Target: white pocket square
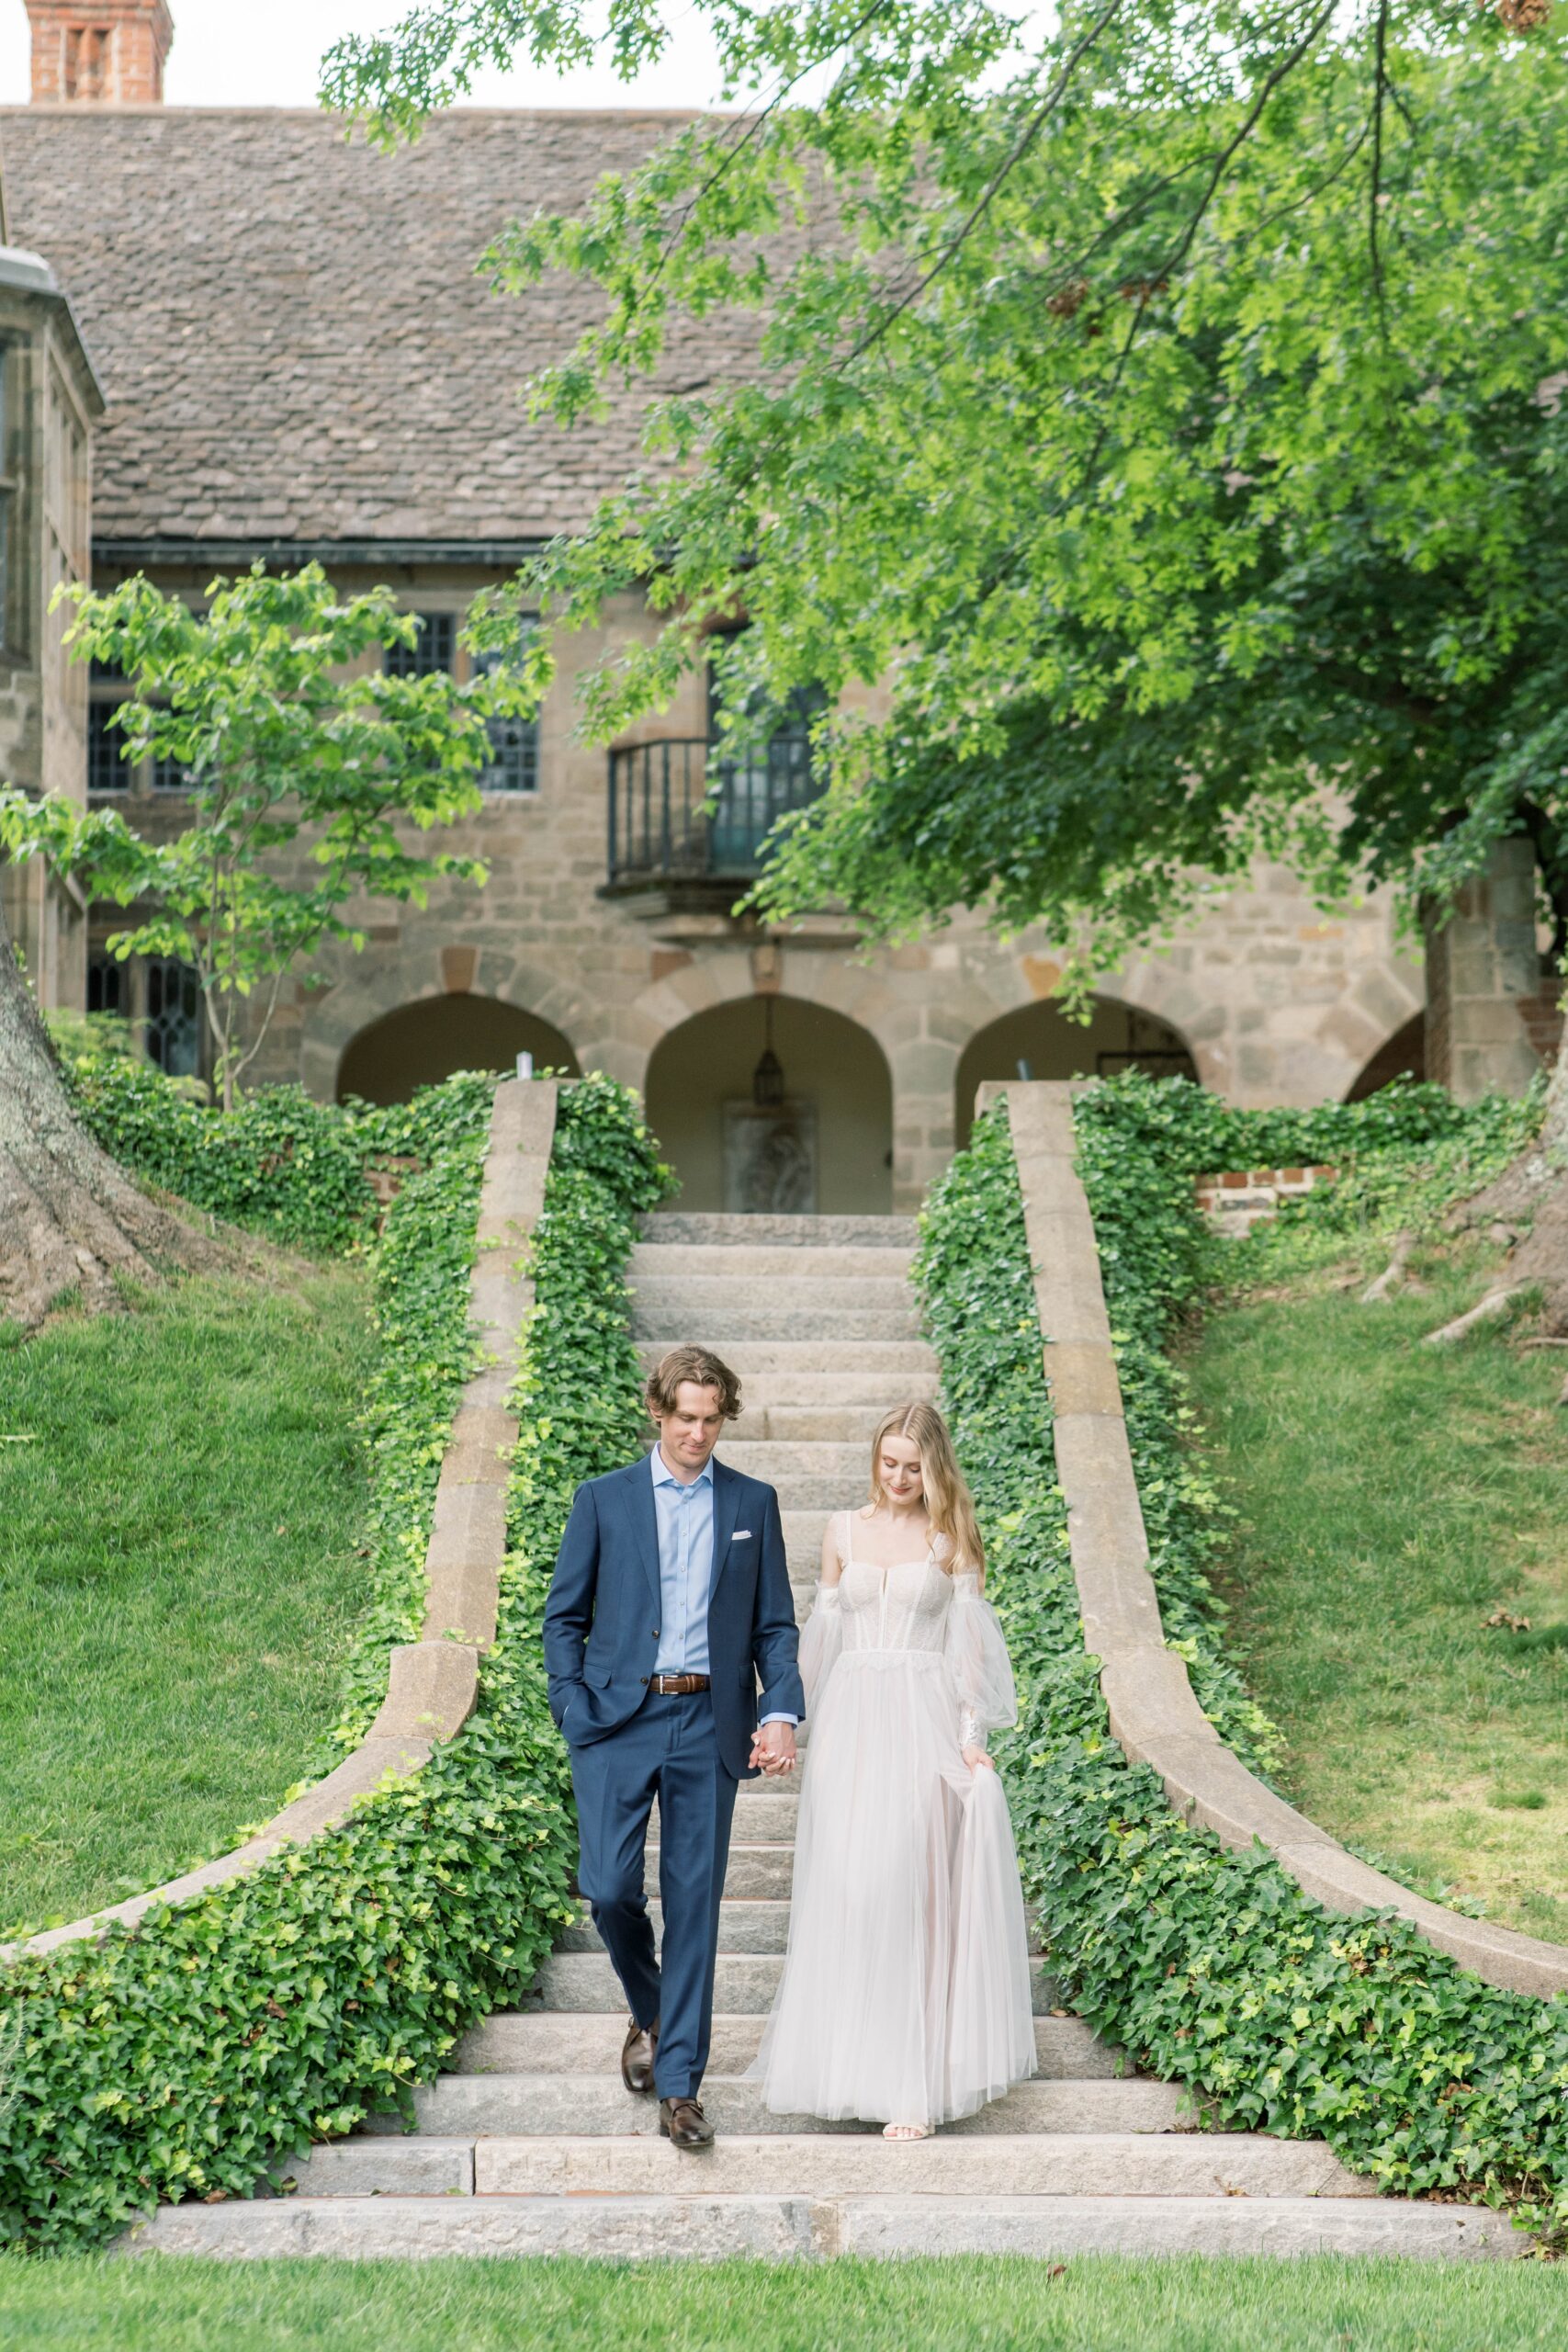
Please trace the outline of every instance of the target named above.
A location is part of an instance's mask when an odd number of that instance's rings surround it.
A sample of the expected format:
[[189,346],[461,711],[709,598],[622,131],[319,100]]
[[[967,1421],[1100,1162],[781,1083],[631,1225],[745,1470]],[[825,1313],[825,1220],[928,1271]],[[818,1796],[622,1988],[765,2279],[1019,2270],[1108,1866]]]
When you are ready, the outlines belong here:
[[736,1530],[732,1537],[732,1541],[751,1540],[753,1531],[746,1530]]

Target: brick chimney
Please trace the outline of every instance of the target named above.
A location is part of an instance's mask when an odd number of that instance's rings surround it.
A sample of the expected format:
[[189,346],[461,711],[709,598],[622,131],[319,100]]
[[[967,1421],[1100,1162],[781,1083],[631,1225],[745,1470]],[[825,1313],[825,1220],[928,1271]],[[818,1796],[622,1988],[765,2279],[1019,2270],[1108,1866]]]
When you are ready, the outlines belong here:
[[175,34],[167,0],[25,0],[31,27],[31,96],[34,104],[162,104],[164,65]]

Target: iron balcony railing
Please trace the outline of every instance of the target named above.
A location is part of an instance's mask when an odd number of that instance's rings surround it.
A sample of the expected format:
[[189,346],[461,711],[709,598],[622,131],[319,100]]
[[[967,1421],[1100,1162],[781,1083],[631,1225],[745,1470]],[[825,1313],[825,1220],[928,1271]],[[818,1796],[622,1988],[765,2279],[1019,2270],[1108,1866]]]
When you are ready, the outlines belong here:
[[811,802],[822,790],[823,778],[814,766],[809,738],[805,729],[783,730],[761,749],[739,759],[725,758],[708,739],[663,739],[610,752],[608,770],[609,883],[613,887],[663,880],[744,881],[759,874],[767,836],[781,817]]

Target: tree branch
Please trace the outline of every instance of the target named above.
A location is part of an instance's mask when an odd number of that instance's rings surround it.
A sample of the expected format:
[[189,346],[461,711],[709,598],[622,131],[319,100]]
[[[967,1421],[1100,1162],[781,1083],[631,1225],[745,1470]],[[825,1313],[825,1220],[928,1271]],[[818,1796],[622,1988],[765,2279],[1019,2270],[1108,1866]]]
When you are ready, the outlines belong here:
[[1374,29],[1374,77],[1371,127],[1372,146],[1369,199],[1369,256],[1374,300],[1378,315],[1381,339],[1386,348],[1389,339],[1379,220],[1379,209],[1382,196],[1383,114],[1388,87],[1386,55],[1390,0],[1379,0]]
[[853,346],[840,365],[850,366],[883,339],[899,316],[916,301],[966,242],[1005,181],[1026,154],[1065,96],[1076,68],[1120,9],[1122,0],[1111,0],[1073,49],[1048,93],[993,175],[964,222],[942,247],[933,264]]

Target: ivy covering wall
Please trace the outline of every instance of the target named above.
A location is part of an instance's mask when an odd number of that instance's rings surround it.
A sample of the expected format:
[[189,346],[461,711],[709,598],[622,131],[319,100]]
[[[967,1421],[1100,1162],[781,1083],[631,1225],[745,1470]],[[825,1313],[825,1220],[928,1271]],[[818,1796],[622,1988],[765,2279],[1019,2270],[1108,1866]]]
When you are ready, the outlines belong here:
[[[532,1250],[536,1296],[513,1396],[522,1424],[512,1481],[497,1642],[482,1660],[479,1712],[418,1773],[383,1785],[335,1828],[205,1896],[0,1970],[0,2239],[54,2249],[93,2245],[162,2199],[246,2194],[311,2140],[345,2132],[374,2110],[409,2109],[412,2086],[439,2072],[471,2022],[525,1991],[567,1915],[571,1836],[565,1758],[547,1709],[536,1620],[573,1485],[628,1456],[637,1431],[638,1364],[628,1334],[623,1272],[638,1212],[662,1197],[670,1180],[627,1091],[597,1077],[561,1091],[555,1149]],[[356,1737],[393,1641],[408,1628],[442,1451],[475,1349],[466,1316],[491,1080],[457,1078],[367,1130],[288,1091],[236,1115],[249,1126],[161,1130],[141,1073],[79,1082],[99,1136],[138,1170],[221,1212],[327,1248],[363,1243],[371,1219],[358,1198],[367,1147],[417,1151],[423,1167],[398,1196],[377,1255],[377,1314],[383,1351],[370,1408],[376,1488],[376,1600],[355,1652],[338,1741]]]
[[[1430,1947],[1399,1917],[1332,1915],[1305,1895],[1265,1849],[1234,1852],[1174,1814],[1152,1769],[1130,1766],[1111,1736],[1095,1658],[1084,1657],[1023,1218],[1004,1104],[997,1104],[931,1196],[916,1267],[960,1454],[980,1507],[991,1581],[1020,1675],[1021,1724],[998,1753],[1009,1786],[1028,1896],[1039,1905],[1053,1967],[1078,2012],[1148,2072],[1190,2086],[1216,2127],[1325,2139],[1344,2163],[1393,2193],[1457,2195],[1512,2207],[1519,2219],[1559,2233],[1568,2227],[1568,1999],[1547,2002],[1489,1986]],[[1217,1268],[1218,1243],[1196,1212],[1192,1176],[1224,1168],[1329,1159],[1346,1177],[1293,1214],[1373,1223],[1397,1191],[1429,1205],[1485,1181],[1528,1136],[1540,1102],[1458,1108],[1435,1088],[1398,1087],[1359,1105],[1286,1113],[1238,1113],[1186,1081],[1133,1079],[1098,1088],[1077,1103],[1079,1164],[1094,1216],[1127,1424],[1168,1641],[1187,1658],[1197,1696],[1224,1740],[1267,1778],[1274,1739],[1224,1648],[1224,1619],[1206,1581],[1219,1542],[1215,1499],[1193,1449],[1182,1377],[1164,1351],[1175,1320]]]

